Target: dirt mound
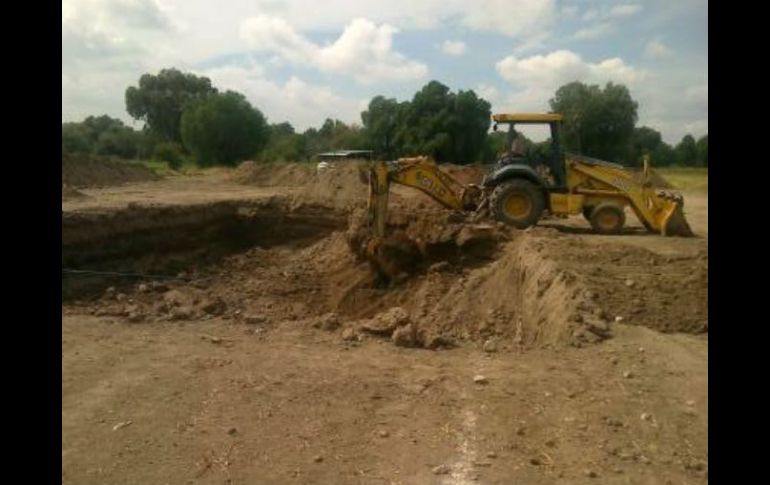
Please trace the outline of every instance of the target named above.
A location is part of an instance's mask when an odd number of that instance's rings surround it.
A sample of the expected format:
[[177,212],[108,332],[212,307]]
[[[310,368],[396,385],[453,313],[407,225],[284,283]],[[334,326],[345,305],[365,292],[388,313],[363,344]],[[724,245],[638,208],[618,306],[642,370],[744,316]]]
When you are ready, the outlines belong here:
[[649,327],[664,332],[702,333],[708,331],[708,255],[705,250],[688,256],[666,257],[640,247],[611,244],[588,244],[580,240],[556,241],[548,245],[548,256],[562,266],[580,274],[591,291],[591,297],[613,320],[619,318],[624,323]]
[[101,157],[86,155],[62,155],[62,184],[74,188],[99,187],[119,185],[126,183],[156,180],[161,178],[148,168],[141,165],[113,160]]
[[440,168],[464,184],[473,184],[480,185],[485,176],[491,171],[492,167],[491,165],[474,164],[467,165],[442,164]]
[[[370,327],[375,326],[381,312],[396,307],[404,309],[410,317],[397,327],[385,326],[388,335],[396,341],[396,332],[401,326],[412,325],[406,332],[414,331],[413,344],[431,348],[462,340],[485,341],[489,339],[500,339],[513,345],[527,347],[546,345],[580,344],[602,340],[610,335],[609,323],[585,296],[587,290],[573,273],[563,271],[544,255],[537,243],[538,237],[527,231],[516,234],[500,248],[496,259],[484,263],[465,256],[458,245],[454,251],[429,252],[436,262],[389,289],[377,289],[362,285],[349,289],[335,305],[335,310],[360,320],[352,325],[361,333],[373,333]],[[451,257],[458,252],[462,257]]]
[[62,200],[67,200],[87,198],[87,195],[68,185],[64,184],[62,186]]
[[297,196],[295,199],[299,204],[306,200],[335,207],[350,208],[365,206],[367,202],[368,192],[368,167],[366,162],[348,161],[343,163],[338,163],[329,168],[319,171],[307,182],[301,195]]
[[231,177],[231,181],[241,184],[265,186],[303,186],[314,180],[316,173],[315,165],[304,163],[269,163],[250,161],[245,161],[234,172]]
[[294,205],[298,207],[307,204],[314,204],[332,207],[345,208],[366,205],[368,190],[367,162],[351,160],[334,164],[319,171],[315,164],[299,163],[260,163],[249,161],[242,163],[231,176],[231,180],[241,184],[263,186],[275,186],[296,187],[302,189],[293,198]]

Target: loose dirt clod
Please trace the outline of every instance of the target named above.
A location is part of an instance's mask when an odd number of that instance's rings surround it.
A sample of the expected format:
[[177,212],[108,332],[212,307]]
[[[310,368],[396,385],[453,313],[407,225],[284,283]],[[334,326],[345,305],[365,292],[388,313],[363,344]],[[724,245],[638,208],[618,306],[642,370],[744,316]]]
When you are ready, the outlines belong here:
[[116,424],[116,425],[113,426],[113,431],[116,431],[132,424],[132,421],[130,420],[126,421],[124,421]]
[[417,343],[417,335],[414,327],[411,323],[398,328],[393,332],[391,339],[396,346],[405,347],[414,347]]
[[473,379],[474,383],[484,385],[484,384],[488,384],[489,381],[488,380],[485,376],[481,375],[475,375]]

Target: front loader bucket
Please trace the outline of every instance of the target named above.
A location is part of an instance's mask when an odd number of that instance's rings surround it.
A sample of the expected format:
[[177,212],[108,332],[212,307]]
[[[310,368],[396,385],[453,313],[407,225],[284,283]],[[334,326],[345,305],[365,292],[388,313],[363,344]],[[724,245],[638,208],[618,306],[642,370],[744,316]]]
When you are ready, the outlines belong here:
[[671,203],[674,205],[669,214],[663,222],[662,235],[667,236],[696,237],[692,230],[684,215],[683,208],[683,201],[677,201]]

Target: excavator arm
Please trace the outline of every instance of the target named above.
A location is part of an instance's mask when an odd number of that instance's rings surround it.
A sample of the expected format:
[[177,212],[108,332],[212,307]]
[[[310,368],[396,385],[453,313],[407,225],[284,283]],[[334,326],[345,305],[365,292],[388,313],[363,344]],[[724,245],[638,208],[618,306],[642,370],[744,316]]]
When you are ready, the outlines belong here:
[[369,187],[369,220],[375,236],[381,238],[385,236],[385,226],[390,185],[394,183],[416,188],[429,196],[446,208],[457,210],[474,210],[479,203],[481,195],[481,189],[474,185],[464,185],[440,169],[429,157],[422,157],[404,158],[388,162],[382,161],[374,162],[370,168]]
[[404,276],[403,269],[411,267],[420,257],[420,252],[414,242],[402,234],[386,234],[386,225],[389,193],[391,184],[398,184],[415,188],[426,194],[446,208],[457,210],[475,210],[480,203],[482,192],[480,188],[474,185],[465,185],[439,169],[437,165],[428,157],[416,157],[412,158],[402,158],[396,161],[379,161],[371,163],[369,173],[368,232],[364,246],[365,256],[372,266],[375,274],[390,281],[397,280]]

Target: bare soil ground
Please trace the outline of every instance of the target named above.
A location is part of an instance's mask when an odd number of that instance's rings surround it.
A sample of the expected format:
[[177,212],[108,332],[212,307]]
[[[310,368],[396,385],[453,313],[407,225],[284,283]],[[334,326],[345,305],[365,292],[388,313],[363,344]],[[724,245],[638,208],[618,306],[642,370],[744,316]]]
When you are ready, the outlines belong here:
[[[364,201],[365,185],[353,186],[354,170],[335,175],[288,174],[283,170],[278,183],[267,174],[244,181],[242,172],[181,176],[105,189],[79,189],[84,196],[62,201],[64,266],[100,270],[100,275],[63,274],[62,369],[62,484],[190,483],[480,484],[700,484],[708,482],[708,256],[707,194],[686,192],[687,215],[698,239],[673,239],[647,234],[632,226],[623,236],[596,236],[581,218],[549,220],[528,231],[507,230],[493,225],[453,230],[452,215],[407,190],[395,190],[391,225],[424,237],[428,256],[408,279],[389,288],[373,287],[369,268],[348,249],[350,210]],[[157,274],[157,278],[116,277],[109,272]]]

